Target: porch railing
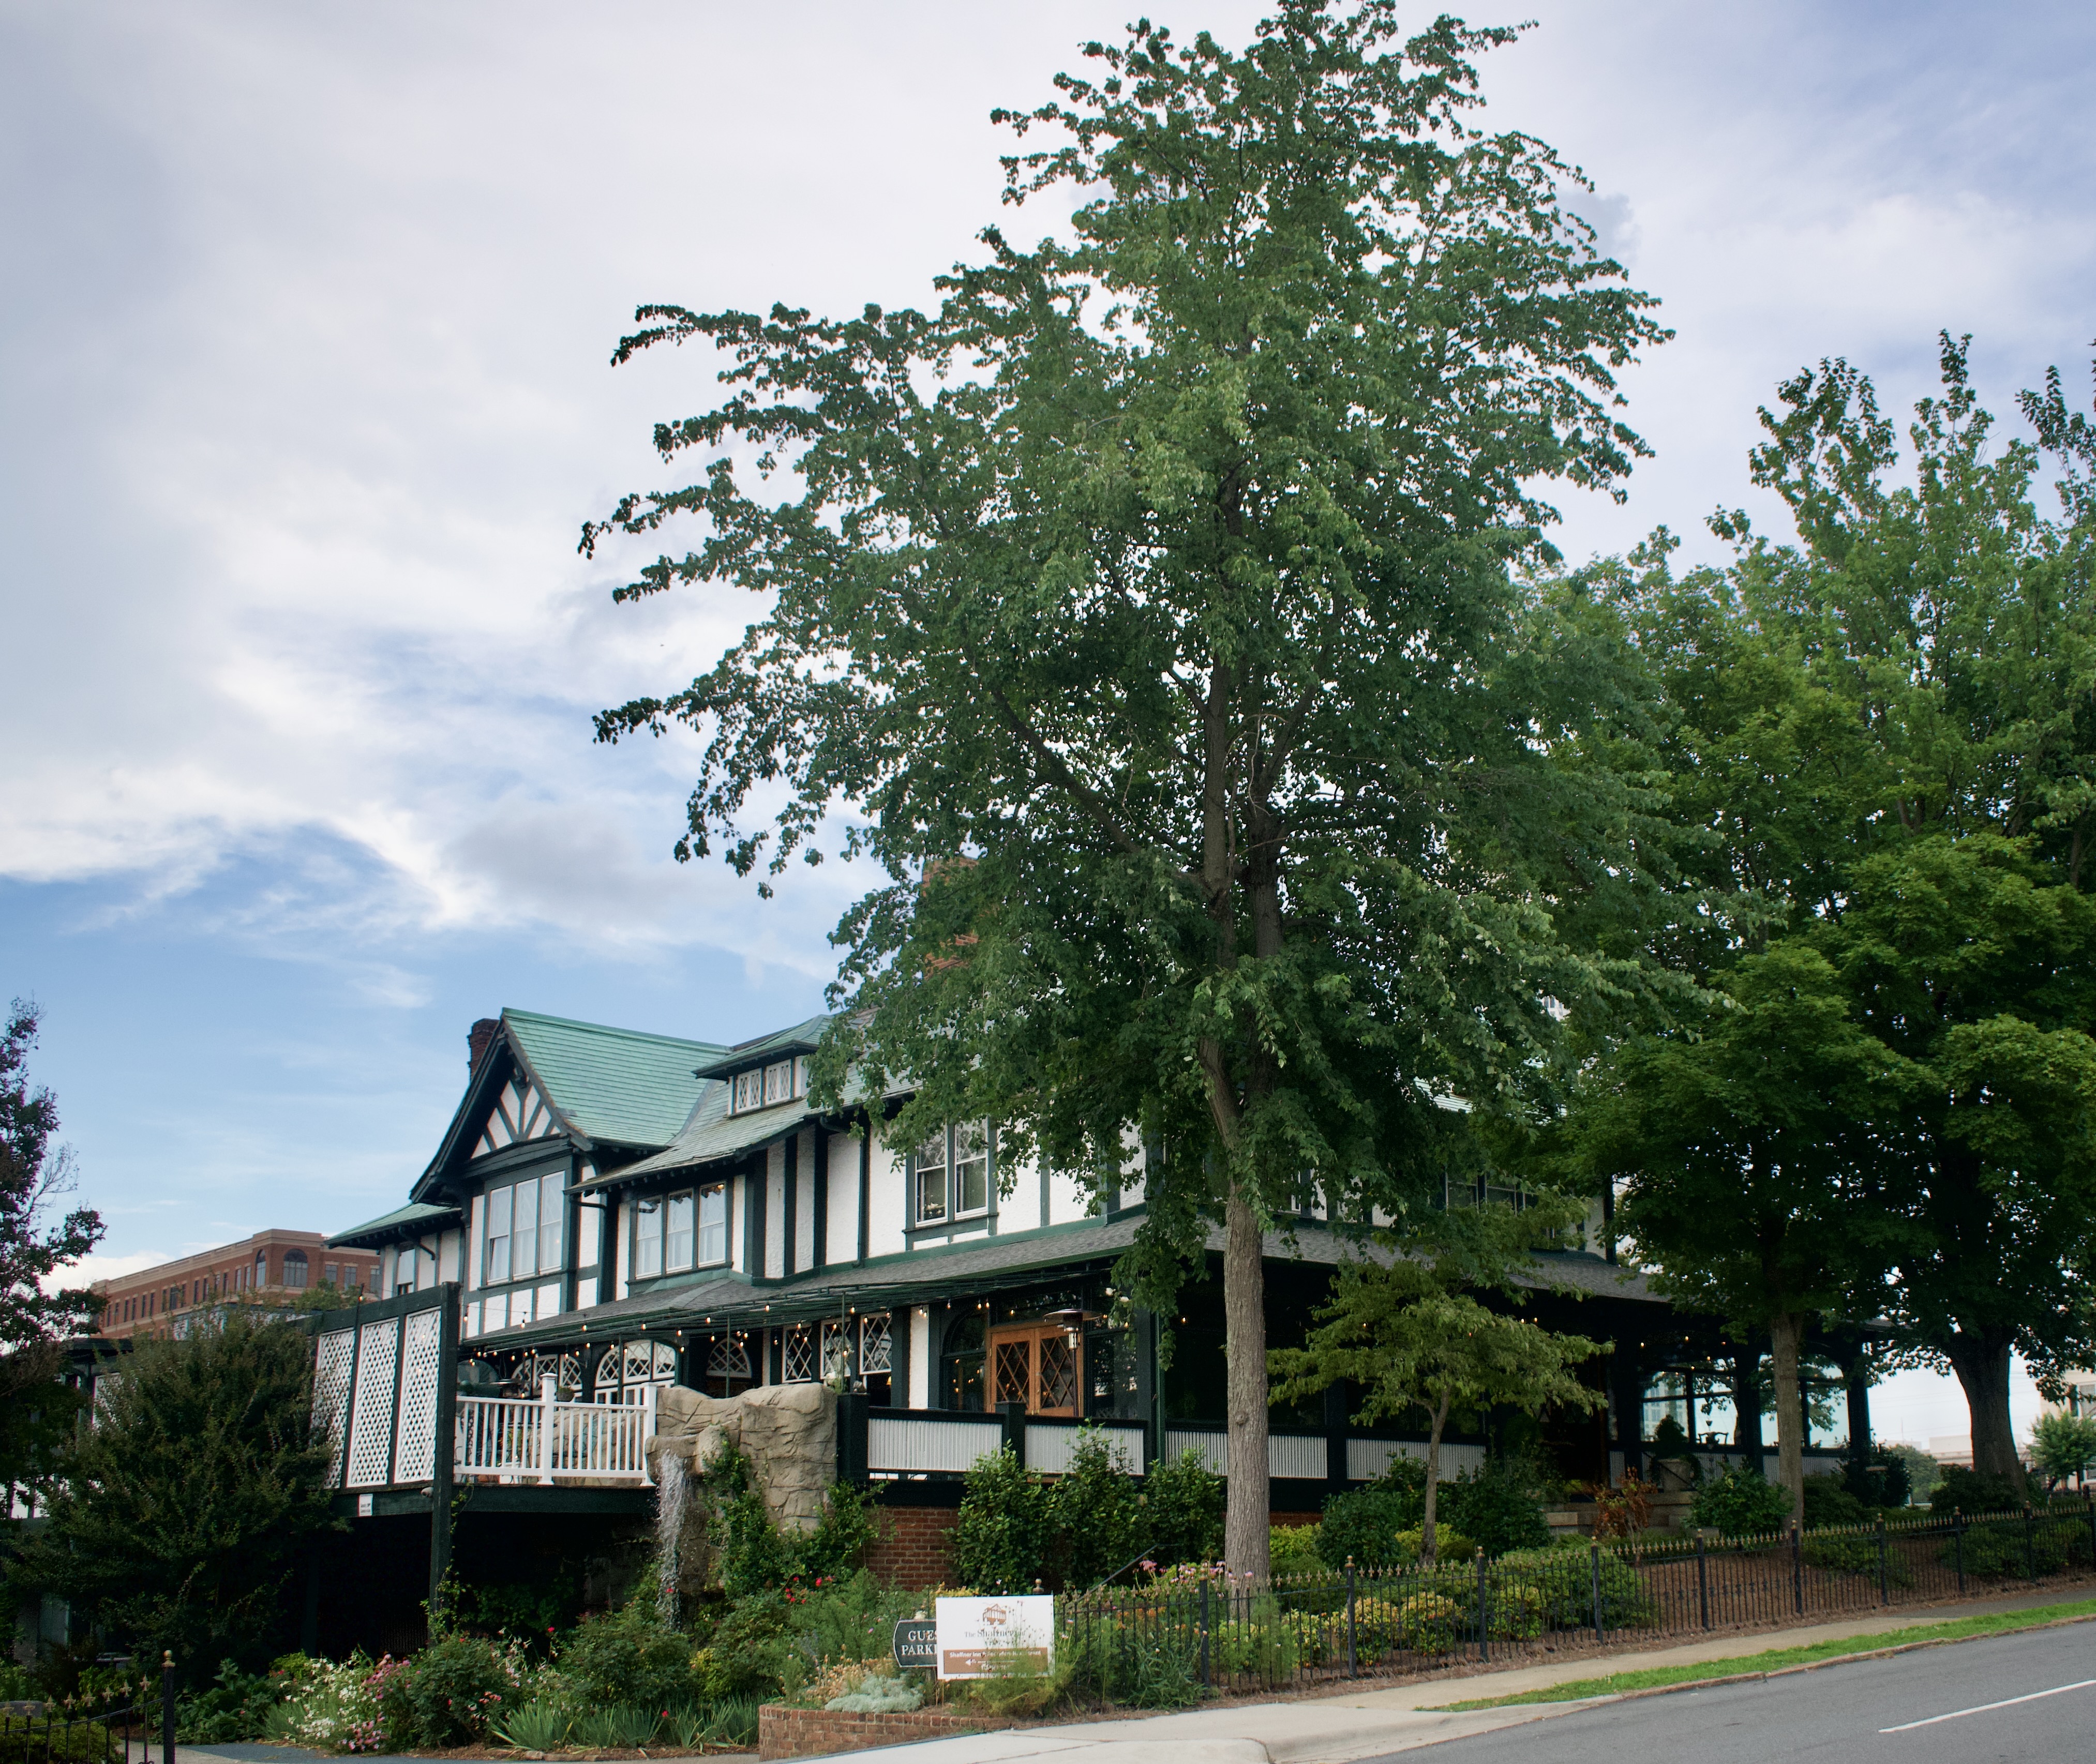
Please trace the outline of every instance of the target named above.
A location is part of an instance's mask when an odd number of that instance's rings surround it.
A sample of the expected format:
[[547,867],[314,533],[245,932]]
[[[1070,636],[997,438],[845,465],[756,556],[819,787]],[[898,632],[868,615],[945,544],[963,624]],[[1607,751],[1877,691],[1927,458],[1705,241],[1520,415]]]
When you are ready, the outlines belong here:
[[457,1476],[549,1484],[558,1479],[587,1478],[593,1482],[635,1485],[648,1481],[644,1447],[655,1426],[655,1391],[649,1386],[644,1403],[632,1405],[560,1401],[553,1377],[544,1378],[536,1399],[458,1397],[456,1405],[454,1471]]

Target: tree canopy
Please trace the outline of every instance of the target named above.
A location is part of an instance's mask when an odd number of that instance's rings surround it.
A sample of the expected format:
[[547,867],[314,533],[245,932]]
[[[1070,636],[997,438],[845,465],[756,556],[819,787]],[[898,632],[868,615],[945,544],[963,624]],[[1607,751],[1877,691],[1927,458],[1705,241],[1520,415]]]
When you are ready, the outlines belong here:
[[768,880],[829,849],[870,859],[883,877],[841,922],[841,1016],[819,1068],[832,1097],[849,1063],[916,1086],[897,1133],[988,1116],[1009,1145],[1116,1187],[1131,1127],[1153,1148],[1133,1277],[1155,1298],[1220,1233],[1229,1358],[1230,1563],[1264,1570],[1267,1404],[1261,1234],[1310,1173],[1336,1212],[1417,1207],[1464,1120],[1448,1102],[1527,1107],[1557,1081],[1565,1014],[1635,993],[1650,967],[1631,928],[1650,912],[1670,832],[1645,775],[1646,705],[1614,618],[1583,592],[1539,590],[1516,566],[1550,560],[1551,482],[1613,493],[1644,447],[1617,414],[1616,373],[1664,333],[1575,212],[1583,180],[1534,136],[1478,127],[1477,58],[1516,34],[1443,20],[1407,38],[1390,1],[1289,0],[1240,51],[1142,23],[1036,109],[998,113],[1020,138],[1006,165],[1008,205],[1064,190],[1080,199],[1067,234],[1025,249],[991,227],[984,259],[940,277],[938,306],[827,320],[786,303],[763,313],[648,307],[615,360],[672,342],[717,350],[724,399],[656,432],[663,459],[697,458],[696,482],[624,499],[583,544],[696,520],[698,543],[643,568],[620,598],[717,582],[761,597],[745,636],[687,688],[602,714],[603,740],[686,723],[705,739],[680,857],[713,852]]
[[85,1287],[45,1290],[46,1278],[85,1255],[104,1234],[100,1215],[91,1208],[75,1207],[54,1220],[53,1206],[76,1182],[68,1148],[54,1144],[59,1123],[56,1101],[46,1086],[31,1087],[27,1064],[39,1027],[37,1007],[15,1000],[0,1035],[0,1490],[35,1478],[49,1469],[48,1456],[62,1439],[76,1404],[62,1381],[63,1338],[83,1332],[96,1314],[99,1300]]
[[[2096,948],[2089,944],[2096,744],[2096,517],[2089,422],[2067,408],[2057,373],[2022,404],[2037,438],[1991,448],[1992,421],[1971,388],[1965,340],[1944,337],[1941,394],[1919,401],[1909,434],[1914,482],[1888,484],[1902,456],[1868,378],[1838,360],[1784,381],[1751,469],[1793,511],[1796,543],[1773,544],[1734,513],[1713,522],[1738,548],[1731,569],[1672,577],[1667,537],[1586,578],[1627,618],[1669,710],[1663,754],[1676,815],[1707,836],[1683,860],[1697,885],[1746,890],[1755,906],[1729,926],[1679,929],[1654,951],[1707,983],[1711,1003],[1601,1051],[1568,1134],[1595,1177],[1628,1179],[1627,1225],[1674,1283],[1774,1334],[1782,1380],[1785,1334],[1812,1314],[1893,1323],[1901,1355],[1954,1369],[1967,1392],[1980,1468],[2020,1476],[2007,1404],[2011,1350],[2023,1353],[2046,1387],[2096,1346],[2087,1280],[2096,1248]],[[2053,453],[2062,513],[2047,518],[2034,500],[2042,451]]]

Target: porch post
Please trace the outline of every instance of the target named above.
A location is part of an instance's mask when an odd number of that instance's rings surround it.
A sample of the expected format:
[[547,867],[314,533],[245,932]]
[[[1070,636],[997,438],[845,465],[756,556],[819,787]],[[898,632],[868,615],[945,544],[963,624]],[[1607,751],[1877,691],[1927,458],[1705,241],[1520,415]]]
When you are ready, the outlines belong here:
[[557,1382],[553,1374],[544,1374],[540,1380],[538,1420],[537,1481],[543,1485],[552,1482],[553,1434]]
[[1325,1435],[1325,1476],[1328,1497],[1343,1492],[1347,1478],[1347,1452],[1349,1417],[1345,1385],[1336,1383],[1327,1386],[1323,1394],[1323,1422]]
[[452,1513],[455,1467],[461,1289],[456,1282],[446,1282],[439,1289],[439,1382],[434,1404],[428,1608],[431,1628],[438,1625],[452,1558]]

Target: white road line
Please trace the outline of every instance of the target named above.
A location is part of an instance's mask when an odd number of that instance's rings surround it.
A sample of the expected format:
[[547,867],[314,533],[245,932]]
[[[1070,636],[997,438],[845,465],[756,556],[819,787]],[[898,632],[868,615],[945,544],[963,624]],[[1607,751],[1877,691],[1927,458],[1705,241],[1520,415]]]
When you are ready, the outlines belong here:
[[2061,1686],[2027,1695],[1948,1713],[1924,1719],[1879,1730],[1880,1734],[1896,1733],[2017,1705],[2076,1690],[2096,1687],[2096,1679]]

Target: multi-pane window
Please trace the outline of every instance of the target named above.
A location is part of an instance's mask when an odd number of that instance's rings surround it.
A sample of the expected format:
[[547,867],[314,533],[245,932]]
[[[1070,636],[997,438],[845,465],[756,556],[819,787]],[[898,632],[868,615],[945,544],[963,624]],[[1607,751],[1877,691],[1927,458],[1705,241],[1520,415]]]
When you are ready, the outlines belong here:
[[632,1273],[635,1278],[649,1278],[723,1263],[727,1260],[727,1203],[724,1186],[714,1185],[703,1189],[640,1198],[635,1204]]
[[990,1188],[990,1138],[985,1122],[973,1122],[941,1130],[919,1147],[910,1159],[914,1216],[919,1225],[982,1214],[989,1211]]
[[635,1211],[635,1250],[633,1273],[636,1278],[654,1277],[662,1273],[662,1230],[663,1198],[657,1195],[643,1197],[636,1201]]
[[806,1094],[807,1087],[807,1061],[805,1057],[794,1057],[735,1074],[731,1081],[730,1112],[738,1114],[787,1102]]
[[294,1250],[286,1253],[285,1259],[285,1283],[288,1288],[302,1290],[308,1284],[308,1260],[302,1251]]
[[493,1286],[543,1273],[558,1273],[563,1266],[564,1172],[556,1170],[491,1189],[487,1191],[481,1277],[483,1286]]
[[698,1191],[698,1262],[701,1266],[724,1264],[727,1258],[727,1194],[724,1185],[717,1185]]
[[913,1160],[915,1201],[915,1213],[919,1223],[942,1221],[948,1216],[947,1136],[943,1130],[919,1146]]

